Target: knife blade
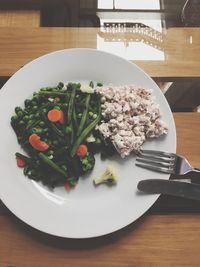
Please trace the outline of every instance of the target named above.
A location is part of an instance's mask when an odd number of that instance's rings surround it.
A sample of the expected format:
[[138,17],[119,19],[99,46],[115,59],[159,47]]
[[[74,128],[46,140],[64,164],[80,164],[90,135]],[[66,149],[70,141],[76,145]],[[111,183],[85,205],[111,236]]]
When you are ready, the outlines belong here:
[[186,182],[169,180],[157,179],[145,179],[147,180],[142,180],[138,183],[137,188],[141,191],[146,193],[159,194],[164,194],[176,196],[195,200],[200,200],[200,185],[194,183],[190,183]]

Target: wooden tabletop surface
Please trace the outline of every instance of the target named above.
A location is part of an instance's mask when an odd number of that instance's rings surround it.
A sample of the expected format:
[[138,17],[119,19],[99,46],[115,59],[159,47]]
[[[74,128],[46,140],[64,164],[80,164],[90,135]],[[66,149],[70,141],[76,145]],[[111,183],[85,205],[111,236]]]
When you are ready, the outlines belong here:
[[[79,47],[86,48],[92,48],[114,52],[118,42],[124,43],[124,47],[121,51],[121,55],[136,63],[146,71],[152,77],[200,77],[200,28],[170,28],[162,32],[154,30],[140,28],[136,31],[128,32],[117,32],[113,30],[106,31],[98,28],[19,28],[14,28],[0,27],[0,36],[5,37],[0,39],[0,76],[10,76],[19,68],[33,59],[42,55],[59,49]],[[125,45],[134,40],[141,44],[141,39],[143,43],[140,48],[140,53],[134,52],[134,48],[130,51]],[[152,50],[150,51],[146,49],[144,44],[151,44]],[[149,54],[154,55],[149,59]]]
[[[79,266],[88,267],[101,266],[124,267],[157,266],[161,267],[170,266],[199,266],[200,258],[200,204],[195,201],[166,196],[161,196],[147,213],[135,223],[113,234],[98,238],[83,240],[78,240],[57,238],[40,232],[28,226],[17,218],[0,202],[0,267],[36,267]],[[97,48],[97,37],[100,33],[99,29],[47,28],[22,29],[18,28],[0,28],[0,76],[10,76],[19,68],[34,58],[46,53],[59,49],[77,47],[86,47]],[[149,60],[135,61],[153,77],[200,77],[199,45],[200,30],[196,28],[171,28],[164,33],[162,45],[165,57],[163,61]],[[177,131],[177,152],[185,156],[195,166],[200,166],[200,144],[199,140],[200,124],[200,113],[173,113]]]

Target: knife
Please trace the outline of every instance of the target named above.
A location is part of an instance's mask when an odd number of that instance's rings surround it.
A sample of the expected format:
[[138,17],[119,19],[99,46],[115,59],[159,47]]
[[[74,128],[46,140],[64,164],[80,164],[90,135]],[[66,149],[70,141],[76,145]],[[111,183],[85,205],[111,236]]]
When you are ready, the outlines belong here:
[[193,183],[178,181],[171,180],[155,179],[148,179],[146,180],[142,180],[138,183],[137,188],[141,191],[146,192],[144,193],[160,194],[164,194],[176,196],[195,200],[200,200],[200,185]]

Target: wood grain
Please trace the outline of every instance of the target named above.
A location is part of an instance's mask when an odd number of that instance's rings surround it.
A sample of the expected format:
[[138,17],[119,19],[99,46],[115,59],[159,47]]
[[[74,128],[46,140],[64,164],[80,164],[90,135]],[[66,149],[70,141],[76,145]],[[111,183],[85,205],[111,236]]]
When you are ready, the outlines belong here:
[[199,252],[200,246],[200,215],[189,214],[191,215],[147,215],[134,224],[114,234],[100,238],[81,240],[61,239],[44,234],[30,228],[14,218],[4,216],[0,216],[0,234],[1,238],[0,243],[0,266],[33,267],[38,266],[42,267],[69,266],[79,267],[80,266],[86,267],[105,266],[117,267],[138,266],[160,266],[164,267],[173,266],[191,266],[199,266],[200,256]]
[[0,10],[0,27],[39,27],[40,25],[40,11],[36,10]]
[[[112,36],[102,35],[102,31],[97,28],[41,28],[29,30],[30,29],[10,28],[0,28],[0,76],[10,76],[19,68],[33,59],[46,53],[65,48],[81,47],[94,48],[105,50],[107,42],[111,42]],[[136,63],[146,71],[152,77],[200,77],[200,28],[171,28],[162,33],[161,49],[164,55],[162,60],[134,60],[131,55],[129,59]],[[134,33],[134,32],[122,35],[119,33],[112,33],[117,40],[118,36],[125,50],[125,40],[131,42],[137,39],[138,34]],[[102,44],[98,43],[99,38],[102,38]],[[146,39],[146,42],[149,42],[149,35]],[[121,56],[125,56],[123,52]]]
[[182,155],[186,157],[193,166],[200,166],[200,143],[199,139],[200,127],[200,113],[173,113],[175,121],[177,133],[177,153]]
[[0,8],[7,9],[23,9],[21,8],[28,9],[35,9],[48,8],[52,8],[60,6],[71,5],[69,4],[79,2],[79,0],[55,0],[57,1],[53,0],[1,0],[0,3]]

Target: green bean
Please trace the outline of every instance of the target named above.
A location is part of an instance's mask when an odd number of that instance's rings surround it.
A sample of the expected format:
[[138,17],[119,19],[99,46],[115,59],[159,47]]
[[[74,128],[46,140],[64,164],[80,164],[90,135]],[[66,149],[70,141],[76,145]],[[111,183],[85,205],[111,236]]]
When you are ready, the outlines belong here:
[[72,131],[71,130],[70,140],[70,144],[72,144],[74,140],[74,131],[73,124],[72,120],[70,124]]
[[64,133],[59,129],[58,128],[54,123],[49,123],[50,128],[52,129],[54,133],[61,137],[64,137]]
[[53,91],[41,91],[40,90],[39,95],[52,96],[66,96],[67,94],[67,92]]
[[49,91],[56,90],[58,88],[55,86],[53,87],[46,87],[40,88],[40,91]]
[[67,114],[67,118],[69,125],[71,122],[73,111],[74,105],[74,101],[76,93],[76,84],[72,84],[72,90],[69,102]]
[[78,123],[76,113],[76,108],[74,104],[73,117],[73,119],[76,130],[78,127]]
[[70,152],[71,157],[75,157],[74,156],[78,147],[84,140],[92,130],[97,125],[101,118],[101,107],[99,102],[99,111],[96,119],[89,124],[83,131],[80,136],[75,140],[77,141],[73,144],[72,148],[71,153]]
[[91,97],[89,93],[86,97],[85,104],[85,109],[82,116],[79,127],[77,132],[77,136],[79,136],[79,135],[82,131],[87,119],[88,113],[89,104],[90,98]]
[[26,156],[18,152],[16,152],[15,155],[16,157],[22,159],[26,162],[31,159]]
[[45,163],[54,170],[58,173],[67,178],[67,173],[55,163],[47,157],[44,153],[40,152],[38,155],[42,160],[44,163]]
[[28,130],[34,126],[34,127],[41,122],[39,121],[41,120],[35,120],[37,121],[32,120],[31,119],[26,127],[26,130]]

